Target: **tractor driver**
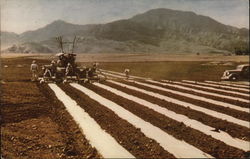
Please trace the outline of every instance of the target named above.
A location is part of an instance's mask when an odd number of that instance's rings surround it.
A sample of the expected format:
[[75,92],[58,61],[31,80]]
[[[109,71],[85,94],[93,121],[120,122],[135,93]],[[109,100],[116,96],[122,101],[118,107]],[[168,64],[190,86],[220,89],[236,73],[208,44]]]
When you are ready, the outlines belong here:
[[75,66],[75,57],[76,55],[72,53],[69,53],[68,56],[68,63],[69,63],[73,66]]
[[60,67],[66,67],[67,63],[67,59],[63,53],[61,56],[60,54],[58,61],[57,60],[57,65]]
[[65,75],[68,76],[72,76],[73,74],[73,68],[71,64],[69,63],[68,63],[66,68],[66,72]]

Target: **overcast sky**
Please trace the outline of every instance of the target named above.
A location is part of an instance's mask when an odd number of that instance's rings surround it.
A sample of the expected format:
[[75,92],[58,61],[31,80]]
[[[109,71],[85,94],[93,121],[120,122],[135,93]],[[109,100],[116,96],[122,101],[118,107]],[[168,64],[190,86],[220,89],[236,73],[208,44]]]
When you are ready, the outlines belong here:
[[19,33],[29,30],[34,30],[59,19],[72,23],[79,24],[89,24],[104,23],[120,19],[129,18],[139,13],[141,13],[154,8],[166,8],[179,10],[192,11],[196,12],[198,14],[209,16],[222,23],[229,25],[235,26],[240,28],[244,27],[249,28],[249,0],[1,0],[1,30]]

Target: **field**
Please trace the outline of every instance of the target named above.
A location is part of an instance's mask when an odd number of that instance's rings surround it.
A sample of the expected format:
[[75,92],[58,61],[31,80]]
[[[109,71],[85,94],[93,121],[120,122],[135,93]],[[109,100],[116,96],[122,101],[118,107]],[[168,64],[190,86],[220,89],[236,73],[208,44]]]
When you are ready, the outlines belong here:
[[[108,77],[107,81],[101,83],[83,84],[72,83],[68,84],[41,84],[30,81],[29,67],[33,59],[36,59],[39,65],[48,64],[50,55],[43,56],[39,55],[12,56],[4,55],[1,60],[1,114],[2,118],[1,133],[1,153],[3,158],[130,158],[236,158],[249,157],[250,149],[249,143],[250,139],[249,118],[249,85],[248,81],[240,82],[219,82],[220,77],[225,69],[233,69],[237,64],[248,63],[248,57],[218,56],[191,56],[185,57],[181,55],[170,56],[160,55],[132,55],[126,56],[121,54],[109,55],[88,54],[82,55],[78,58],[79,65],[90,65],[94,61],[99,62],[99,66]],[[124,68],[129,68],[132,75],[129,80],[125,79],[123,72]]]

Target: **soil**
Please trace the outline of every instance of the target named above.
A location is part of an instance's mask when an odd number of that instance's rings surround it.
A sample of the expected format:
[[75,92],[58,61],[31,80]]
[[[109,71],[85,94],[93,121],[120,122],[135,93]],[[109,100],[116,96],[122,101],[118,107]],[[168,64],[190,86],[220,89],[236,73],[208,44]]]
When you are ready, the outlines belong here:
[[[186,93],[192,94],[203,97],[216,100],[219,101],[232,104],[243,107],[248,108],[250,108],[250,107],[249,103],[244,102],[236,100],[224,98],[223,97],[219,97],[215,95],[208,95],[200,93],[194,91],[184,90],[186,89],[177,88],[169,86],[163,86],[163,85],[150,82],[144,82],[146,83],[154,85],[165,88],[170,89],[181,92]],[[239,96],[236,97],[244,99],[249,100],[249,98],[244,96],[239,97]]]
[[115,113],[99,103],[88,97],[88,96],[81,92],[68,85],[63,85],[63,84],[59,86],[66,92],[67,96],[68,95],[73,99],[77,101],[77,102],[90,116],[96,120],[96,121],[101,127],[103,129],[110,134],[125,148],[130,152],[137,158],[174,158],[174,156],[166,151],[155,141],[145,136],[140,130],[136,128],[125,120],[118,117]]
[[[89,143],[71,116],[65,109],[64,105],[57,99],[55,95],[46,84],[40,84],[30,80],[31,74],[29,68],[33,57],[22,57],[2,58],[0,71],[1,75],[0,79],[1,97],[0,101],[1,105],[1,157],[6,158],[101,158],[102,156]],[[112,111],[67,84],[59,84],[59,86],[87,112],[104,130],[110,134],[125,148],[137,158],[175,158],[172,154],[166,151],[155,141],[145,136],[140,130],[124,120],[120,118]],[[114,101],[126,109],[177,138],[181,139],[210,154],[215,157],[222,158],[228,157],[232,158],[245,157],[250,154],[249,152],[245,152],[227,145],[213,138],[198,131],[185,126],[184,124],[173,120],[133,102],[89,84],[84,85],[107,98]],[[150,102],[154,103],[180,114],[188,116],[189,118],[197,120],[205,124],[228,133],[232,136],[245,140],[250,141],[250,134],[249,129],[217,118],[212,117],[201,112],[180,106],[176,104],[167,102],[145,94],[115,85],[109,82],[103,83],[140,98],[146,99]],[[166,95],[179,99],[198,104],[203,107],[220,111],[228,114],[243,120],[250,121],[248,116],[241,112],[226,108],[222,109],[215,105],[167,93]],[[44,64],[50,64],[44,57],[37,60],[39,67]],[[241,107],[248,107],[242,104]],[[153,90],[156,92],[164,93],[159,91]],[[145,87],[146,90],[150,90],[149,88]],[[131,82],[127,84],[133,85]],[[144,87],[138,86],[140,89]]]
[[178,105],[173,103],[162,100],[146,94],[116,85],[109,82],[105,82],[105,85],[115,88],[124,92],[130,94],[139,98],[146,99],[150,102],[166,108],[179,114],[182,114],[192,119],[197,120],[205,124],[215,128],[226,132],[232,136],[235,137],[245,140],[250,141],[250,133],[249,129],[245,128],[246,127],[241,126],[228,122],[227,121],[218,119],[201,112],[184,107]]
[[[49,95],[48,90],[45,85],[40,85],[35,82],[31,82],[30,77],[29,67],[33,59],[27,59],[22,57],[20,58],[1,59],[2,66],[6,65],[9,67],[5,68],[1,67],[1,118],[2,116],[1,125],[1,154],[3,158],[97,158],[101,157],[97,152],[88,142],[84,136],[83,136],[78,127],[64,108],[57,100],[53,98],[53,95]],[[45,59],[36,61],[40,64],[46,63]]]
[[[206,135],[201,132],[186,126],[182,123],[178,122],[163,115],[143,106],[125,98],[119,96],[106,90],[93,85],[87,85],[86,87],[99,94],[103,97],[112,101],[116,103],[134,114],[143,119],[162,129],[162,130],[180,140],[183,140],[192,145],[202,150],[202,151],[212,155],[213,157],[220,158],[226,158],[243,157],[245,156],[245,152],[236,148],[231,147],[220,141],[212,138],[211,136]],[[206,143],[206,145],[203,144]]]
[[140,85],[132,82],[123,81],[123,83],[128,84],[132,86],[133,86],[146,90],[161,94],[169,97],[193,104],[199,106],[219,112],[235,117],[243,120],[250,121],[249,114],[249,113],[236,110],[220,106],[210,103],[200,100],[191,98],[176,94],[166,91],[164,91],[152,88],[145,86]]
[[[219,94],[224,95],[236,97],[247,99],[250,99],[241,95],[231,93],[223,92],[215,90],[208,90],[205,88],[196,87],[192,86],[188,86],[188,87],[200,90],[205,91],[206,91]],[[185,86],[187,85],[182,84],[178,84],[178,85]]]
[[[245,90],[247,91],[241,90],[237,90],[223,87],[217,86],[208,86],[213,88],[220,89],[229,91],[233,91],[241,93],[249,94],[249,91]],[[196,85],[203,86],[207,87],[207,85],[200,83]],[[240,95],[239,94],[239,96],[240,96]]]

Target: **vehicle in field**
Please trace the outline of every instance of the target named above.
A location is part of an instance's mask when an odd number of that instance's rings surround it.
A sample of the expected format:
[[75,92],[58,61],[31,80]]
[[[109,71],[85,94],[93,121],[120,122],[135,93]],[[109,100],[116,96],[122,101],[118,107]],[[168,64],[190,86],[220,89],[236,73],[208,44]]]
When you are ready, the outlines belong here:
[[235,68],[237,69],[231,70],[225,70],[222,77],[220,78],[223,80],[237,81],[238,80],[250,80],[249,69],[250,69],[250,65],[248,64],[241,64],[243,65],[239,65]]
[[73,51],[76,41],[76,36],[74,39],[73,44],[72,51],[67,53],[63,50],[63,42],[61,37],[58,38],[58,39],[61,49],[62,52],[55,55],[55,56],[59,58],[55,61],[53,60],[52,59],[51,64],[42,66],[42,77],[39,78],[41,84],[42,83],[51,83],[49,82],[57,83],[64,82],[62,83],[75,82],[84,82],[84,83],[88,82],[99,81],[98,82],[106,80],[106,76],[98,69],[98,63],[93,63],[93,67],[78,66],[75,61],[76,55]]

